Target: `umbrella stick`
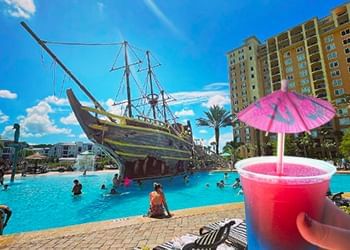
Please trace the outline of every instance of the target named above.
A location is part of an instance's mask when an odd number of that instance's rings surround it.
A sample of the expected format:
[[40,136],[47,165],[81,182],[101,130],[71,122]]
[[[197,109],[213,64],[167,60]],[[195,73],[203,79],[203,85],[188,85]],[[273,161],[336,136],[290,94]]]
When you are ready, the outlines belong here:
[[277,148],[277,168],[276,170],[277,174],[281,175],[283,172],[283,160],[284,152],[285,134],[283,133],[278,133]]

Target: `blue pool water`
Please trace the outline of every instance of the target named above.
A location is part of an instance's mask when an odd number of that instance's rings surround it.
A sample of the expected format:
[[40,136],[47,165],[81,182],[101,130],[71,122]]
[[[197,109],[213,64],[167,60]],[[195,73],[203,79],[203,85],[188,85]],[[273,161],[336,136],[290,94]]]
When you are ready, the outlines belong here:
[[[16,179],[15,183],[11,185],[7,191],[0,191],[0,204],[8,204],[13,211],[13,215],[5,231],[6,234],[44,229],[124,217],[145,214],[149,207],[148,195],[152,188],[153,181],[146,181],[141,188],[134,184],[128,187],[124,187],[117,190],[122,194],[110,196],[105,194],[110,190],[113,173],[99,173],[83,176],[78,174],[26,177]],[[234,190],[230,186],[220,189],[216,187],[216,183],[223,178],[223,173],[204,173],[197,173],[190,177],[190,182],[186,185],[181,176],[158,180],[163,185],[170,210],[180,209],[210,205],[243,201],[243,196],[237,194],[238,190]],[[350,175],[337,175],[332,178],[331,186],[332,192],[343,191],[350,191]],[[83,195],[76,197],[71,196],[72,181],[77,178],[83,184]],[[230,173],[226,183],[233,183],[235,178],[239,176],[235,173]],[[108,190],[100,190],[101,184],[106,184]],[[210,187],[206,188],[205,183],[210,183]]]

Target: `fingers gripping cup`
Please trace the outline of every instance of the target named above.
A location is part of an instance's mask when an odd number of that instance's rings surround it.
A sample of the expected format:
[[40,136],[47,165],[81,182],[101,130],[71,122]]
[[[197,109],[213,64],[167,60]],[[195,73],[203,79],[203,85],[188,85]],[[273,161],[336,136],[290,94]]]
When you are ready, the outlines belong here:
[[245,199],[245,207],[248,235],[248,246],[250,250],[255,249],[282,249],[286,250],[291,249],[314,249],[316,248],[304,240],[298,231],[296,224],[296,217],[301,212],[305,212],[314,219],[318,220],[322,219],[323,208],[325,196],[329,186],[329,180],[336,170],[332,165],[326,162],[307,158],[293,157],[285,156],[284,161],[283,174],[277,174],[276,169],[277,158],[274,156],[258,157],[250,158],[237,162],[235,165],[240,175]]

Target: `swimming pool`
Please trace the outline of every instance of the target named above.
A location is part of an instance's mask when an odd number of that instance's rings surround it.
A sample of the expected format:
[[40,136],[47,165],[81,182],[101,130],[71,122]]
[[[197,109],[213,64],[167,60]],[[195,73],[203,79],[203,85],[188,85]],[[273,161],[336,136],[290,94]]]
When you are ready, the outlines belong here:
[[[64,226],[145,214],[149,207],[148,195],[152,188],[153,181],[145,181],[140,189],[135,183],[129,187],[124,187],[117,190],[122,194],[110,196],[106,194],[111,187],[113,173],[95,173],[85,176],[77,173],[67,175],[35,176],[17,178],[7,191],[0,191],[0,203],[9,205],[14,213],[5,231],[5,234],[45,229]],[[189,208],[210,205],[243,201],[243,196],[237,194],[238,190],[235,190],[228,186],[222,189],[216,187],[215,183],[224,178],[222,173],[213,173],[204,172],[196,173],[190,177],[190,182],[186,185],[181,176],[158,180],[163,185],[170,210]],[[342,191],[350,191],[350,175],[335,175],[331,182],[331,188],[333,192]],[[70,194],[74,179],[79,179],[83,186],[83,195],[75,198]],[[235,173],[230,173],[226,183],[233,183],[235,178],[239,176]],[[101,184],[106,184],[107,190],[100,190]],[[205,183],[210,183],[209,188],[205,187]]]

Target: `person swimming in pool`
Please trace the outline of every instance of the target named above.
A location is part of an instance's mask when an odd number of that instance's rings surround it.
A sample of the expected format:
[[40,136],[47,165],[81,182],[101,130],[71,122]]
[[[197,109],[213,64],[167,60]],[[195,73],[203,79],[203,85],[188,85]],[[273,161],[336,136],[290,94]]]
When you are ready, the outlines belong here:
[[82,184],[78,182],[80,181],[76,179],[73,181],[74,185],[72,189],[73,196],[74,195],[78,195],[82,194]]

